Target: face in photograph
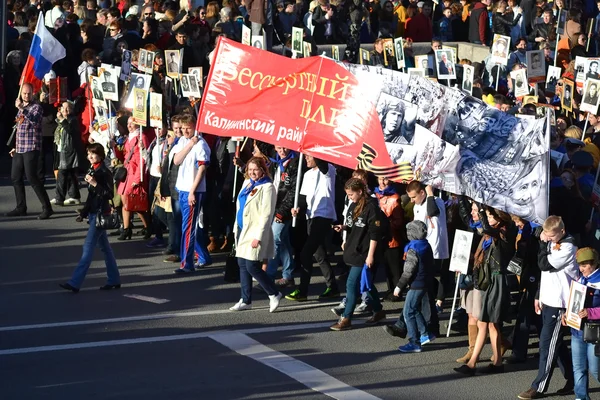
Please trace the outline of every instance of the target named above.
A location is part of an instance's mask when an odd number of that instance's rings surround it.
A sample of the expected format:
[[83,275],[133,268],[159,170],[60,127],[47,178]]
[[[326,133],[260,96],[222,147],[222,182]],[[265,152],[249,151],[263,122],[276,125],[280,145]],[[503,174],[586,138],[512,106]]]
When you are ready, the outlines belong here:
[[457,108],[457,114],[460,120],[464,120],[471,116],[472,114],[482,106],[476,99],[469,96],[465,96],[460,102]]
[[506,39],[500,37],[496,39],[496,40],[493,47],[493,55],[497,57],[506,58],[507,54],[508,46]]
[[294,47],[293,50],[297,52],[301,52],[302,50],[301,45],[302,47],[302,33],[299,31],[295,31],[294,34],[293,43]]
[[146,68],[150,69],[154,67],[153,66],[154,53],[150,52],[147,52],[146,61]]
[[541,67],[541,57],[540,53],[533,53],[531,57],[531,69],[534,70],[539,70]]
[[184,76],[181,77],[181,80],[182,90],[186,92],[189,92],[190,90],[188,79],[188,77],[184,75]]
[[193,76],[191,76],[189,80],[190,87],[190,91],[194,93],[196,93],[200,90],[198,90],[197,82]]
[[167,64],[168,71],[172,73],[178,73],[179,71],[179,61],[177,56],[177,52],[170,52],[167,58],[168,61]]
[[253,47],[260,49],[263,49],[263,45],[261,40],[255,40],[253,44]]
[[596,79],[599,77],[598,72],[599,66],[599,62],[594,60],[589,62],[588,68],[588,72],[586,75],[586,79]]
[[145,83],[145,81],[143,77],[142,76],[138,76],[136,79],[134,84],[135,88],[144,89]]
[[588,85],[586,93],[583,102],[591,105],[596,106],[596,105],[598,101],[598,89],[597,84],[590,81]]

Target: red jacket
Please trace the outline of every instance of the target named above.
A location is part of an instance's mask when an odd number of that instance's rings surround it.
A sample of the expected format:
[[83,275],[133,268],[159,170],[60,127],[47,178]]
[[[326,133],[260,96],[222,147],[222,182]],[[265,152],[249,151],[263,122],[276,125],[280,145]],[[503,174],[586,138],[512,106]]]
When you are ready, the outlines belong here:
[[418,14],[412,18],[408,19],[406,23],[405,36],[407,38],[411,38],[415,42],[430,42],[432,39],[433,28],[432,27],[432,20],[422,14]]

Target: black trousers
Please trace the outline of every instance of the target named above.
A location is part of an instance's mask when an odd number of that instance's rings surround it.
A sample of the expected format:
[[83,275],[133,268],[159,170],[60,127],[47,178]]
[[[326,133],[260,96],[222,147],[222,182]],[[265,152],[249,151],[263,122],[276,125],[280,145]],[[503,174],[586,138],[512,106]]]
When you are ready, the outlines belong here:
[[386,276],[388,291],[393,292],[395,288],[399,281],[403,271],[403,263],[404,265],[402,249],[404,249],[401,246],[393,248],[386,248],[384,255],[384,260]]
[[332,230],[331,225],[333,220],[317,217],[307,221],[307,237],[301,252],[301,263],[302,267],[301,274],[301,279],[299,289],[301,294],[307,295],[310,282],[312,276],[313,262],[313,256],[319,265],[328,287],[335,291],[338,291],[337,283],[333,269],[327,258],[327,242],[332,236],[328,233]]
[[76,169],[73,168],[69,169],[59,169],[58,172],[56,188],[56,200],[63,203],[66,197],[76,199],[80,199],[79,184]]
[[22,153],[15,153],[12,160],[11,181],[12,179],[17,204],[16,209],[23,211],[27,210],[26,196],[25,192],[24,179],[26,177],[36,194],[44,210],[50,210],[51,206],[50,201],[39,175],[39,150]]

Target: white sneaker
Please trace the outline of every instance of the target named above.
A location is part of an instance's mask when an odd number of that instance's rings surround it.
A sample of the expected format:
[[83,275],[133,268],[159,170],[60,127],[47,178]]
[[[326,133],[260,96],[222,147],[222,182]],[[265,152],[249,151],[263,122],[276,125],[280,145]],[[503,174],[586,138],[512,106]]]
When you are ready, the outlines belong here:
[[243,299],[240,299],[235,305],[229,308],[230,311],[238,311],[249,310],[253,307],[252,306],[251,304],[247,304],[243,302]]
[[276,295],[269,295],[269,301],[270,307],[269,312],[273,313],[274,312],[276,311],[279,306],[281,298],[282,298],[282,293],[280,292]]
[[50,202],[52,205],[56,205],[57,204],[57,200],[58,199],[54,198],[50,200]]
[[71,198],[67,198],[64,202],[65,205],[78,205],[80,204],[80,200],[79,199]]

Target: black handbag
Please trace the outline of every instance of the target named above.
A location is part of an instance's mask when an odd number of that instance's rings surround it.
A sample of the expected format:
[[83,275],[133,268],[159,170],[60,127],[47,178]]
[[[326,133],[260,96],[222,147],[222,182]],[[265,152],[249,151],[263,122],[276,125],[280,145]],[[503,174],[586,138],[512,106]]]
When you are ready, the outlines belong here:
[[584,323],[583,338],[584,342],[589,343],[596,344],[600,344],[600,321],[594,320],[596,321],[588,321]]
[[224,281],[231,283],[236,283],[240,281],[240,271],[238,261],[235,255],[235,245],[233,245],[230,254],[227,256],[224,273]]
[[459,289],[464,290],[469,290],[473,288],[474,287],[473,276],[472,274],[461,274],[459,280]]
[[111,211],[109,214],[105,214],[102,209],[98,210],[96,214],[96,224],[95,222],[96,229],[109,230],[113,230],[119,228],[121,224],[121,220],[120,215],[117,209],[111,202],[112,208],[111,206]]
[[126,180],[127,174],[127,170],[125,167],[121,166],[116,168],[115,168],[113,176],[114,181],[117,182],[123,182]]
[[116,167],[113,174],[113,178],[115,182],[123,182],[126,180],[127,176],[127,170],[125,166],[125,165],[129,163],[133,155],[134,151],[130,151],[126,160],[123,166]]
[[515,256],[510,260],[510,261],[507,267],[507,270],[512,273],[518,276],[521,276],[523,268],[523,259],[519,257]]

